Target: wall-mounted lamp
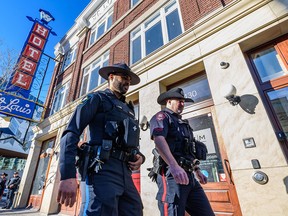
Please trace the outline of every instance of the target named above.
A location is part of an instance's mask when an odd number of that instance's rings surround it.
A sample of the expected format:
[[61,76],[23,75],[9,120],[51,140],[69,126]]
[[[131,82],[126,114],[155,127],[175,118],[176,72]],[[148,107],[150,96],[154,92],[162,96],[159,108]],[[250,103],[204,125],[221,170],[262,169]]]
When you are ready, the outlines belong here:
[[55,154],[56,156],[58,152],[55,152],[54,149],[50,148],[47,148],[46,151],[47,156],[53,156]]
[[237,91],[235,86],[231,84],[230,84],[223,86],[221,90],[222,92],[223,97],[224,97],[229,101],[231,105],[235,106],[235,105],[239,104],[239,103],[241,100],[242,99],[238,96],[236,96],[236,91]]
[[150,125],[148,120],[146,116],[144,114],[140,119],[139,125],[140,125],[141,130],[145,131],[149,128],[149,124]]
[[220,62],[220,65],[221,69],[225,69],[229,67],[231,65],[227,62]]

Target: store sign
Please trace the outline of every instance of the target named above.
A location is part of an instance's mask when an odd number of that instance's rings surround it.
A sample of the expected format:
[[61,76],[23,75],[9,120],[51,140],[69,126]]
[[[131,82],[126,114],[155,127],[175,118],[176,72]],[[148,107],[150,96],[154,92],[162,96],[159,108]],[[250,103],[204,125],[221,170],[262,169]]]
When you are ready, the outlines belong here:
[[22,50],[21,55],[16,65],[16,68],[9,81],[5,89],[6,92],[17,92],[23,96],[23,97],[28,98],[33,80],[38,67],[39,61],[41,59],[42,53],[47,41],[50,31],[50,29],[41,24],[38,20],[35,20],[31,30],[26,41]]
[[211,154],[216,153],[215,147],[213,139],[211,130],[210,128],[206,128],[206,129],[199,130],[197,131],[193,131],[194,136],[196,140],[203,142],[206,146],[208,150],[208,154]]
[[36,105],[33,101],[29,101],[20,97],[13,95],[8,94],[0,91],[0,112],[4,114],[11,115],[17,117],[19,117],[25,119],[32,119],[34,110]]

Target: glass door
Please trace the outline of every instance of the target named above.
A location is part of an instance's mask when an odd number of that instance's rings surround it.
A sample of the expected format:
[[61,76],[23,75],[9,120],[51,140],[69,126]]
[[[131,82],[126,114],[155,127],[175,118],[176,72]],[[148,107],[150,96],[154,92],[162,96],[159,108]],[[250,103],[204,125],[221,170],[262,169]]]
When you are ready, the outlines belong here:
[[220,141],[222,141],[220,132],[215,129],[218,128],[214,110],[212,105],[212,107],[204,108],[200,110],[189,112],[183,115],[183,119],[188,119],[190,126],[192,127],[195,139],[196,139],[206,144],[208,151],[207,159],[205,161],[201,161],[200,166],[203,173],[208,179],[208,183],[202,186],[210,202],[214,212],[222,215],[226,214],[238,216],[242,215],[236,191],[228,158],[226,153],[224,144]]

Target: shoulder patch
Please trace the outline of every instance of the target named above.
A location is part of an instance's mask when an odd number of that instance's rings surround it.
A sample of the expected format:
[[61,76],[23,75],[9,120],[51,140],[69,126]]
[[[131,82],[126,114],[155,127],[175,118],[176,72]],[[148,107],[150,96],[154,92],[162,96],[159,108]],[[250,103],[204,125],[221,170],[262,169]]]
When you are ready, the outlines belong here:
[[156,115],[157,122],[158,121],[163,121],[166,117],[164,113],[160,112]]
[[82,100],[80,104],[83,105],[87,103],[90,98],[92,98],[92,96],[93,95],[89,94],[85,96]]

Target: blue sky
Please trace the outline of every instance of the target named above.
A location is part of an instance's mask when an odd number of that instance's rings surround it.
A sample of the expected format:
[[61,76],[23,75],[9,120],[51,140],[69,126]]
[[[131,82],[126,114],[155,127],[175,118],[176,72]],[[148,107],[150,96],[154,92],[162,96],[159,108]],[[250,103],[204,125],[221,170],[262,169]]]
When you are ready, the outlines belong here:
[[[27,16],[40,19],[39,9],[43,9],[48,11],[55,17],[55,21],[48,23],[57,36],[50,35],[44,51],[47,54],[54,57],[54,47],[62,38],[65,34],[72,26],[75,20],[83,9],[87,6],[90,0],[19,0],[1,0],[0,7],[0,51],[3,52],[8,49],[13,50],[17,53],[20,53],[29,33],[33,23],[29,21],[26,17]],[[48,89],[53,68],[49,67],[41,95],[41,100],[45,100]]]

